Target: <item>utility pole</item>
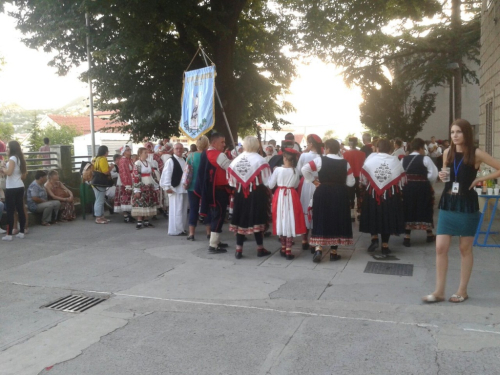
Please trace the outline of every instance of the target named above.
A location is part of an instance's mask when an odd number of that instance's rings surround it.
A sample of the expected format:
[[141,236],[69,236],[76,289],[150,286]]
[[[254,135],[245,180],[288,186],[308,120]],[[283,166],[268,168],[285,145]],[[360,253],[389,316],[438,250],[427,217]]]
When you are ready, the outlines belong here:
[[462,92],[461,94],[462,86],[462,58],[459,46],[462,32],[461,15],[461,8],[462,0],[452,0],[451,19],[451,28],[454,34],[455,38],[454,46],[455,50],[451,61],[458,64],[458,67],[453,72],[454,111],[454,119],[461,118],[462,112]]
[[86,40],[87,53],[88,65],[88,73],[89,95],[90,121],[91,137],[91,156],[95,158],[95,134],[94,121],[93,98],[93,94],[91,74],[92,59],[90,51],[90,26],[89,13],[87,12],[85,13],[87,33]]

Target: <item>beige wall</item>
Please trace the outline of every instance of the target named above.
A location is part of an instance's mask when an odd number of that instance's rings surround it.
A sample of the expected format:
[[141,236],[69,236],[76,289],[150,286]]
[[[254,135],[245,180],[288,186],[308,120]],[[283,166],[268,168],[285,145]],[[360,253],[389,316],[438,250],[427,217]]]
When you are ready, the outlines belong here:
[[[484,151],[486,136],[486,104],[493,99],[493,156],[500,159],[500,1],[483,1],[483,7],[481,33],[481,57],[480,84],[481,88],[480,105],[480,117],[479,140],[480,146]],[[492,5],[487,7],[488,2]]]

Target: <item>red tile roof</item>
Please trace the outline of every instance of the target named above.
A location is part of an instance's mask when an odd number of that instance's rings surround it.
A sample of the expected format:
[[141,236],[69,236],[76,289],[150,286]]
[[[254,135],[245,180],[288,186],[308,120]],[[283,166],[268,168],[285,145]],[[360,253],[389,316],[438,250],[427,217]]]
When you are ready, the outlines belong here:
[[[85,135],[91,133],[90,126],[90,120],[88,116],[68,116],[52,115],[48,115],[49,118],[59,125],[71,126],[76,128],[79,132]],[[98,117],[94,117],[94,129],[96,132],[106,127],[116,127],[124,124],[115,122],[109,120],[104,120]]]

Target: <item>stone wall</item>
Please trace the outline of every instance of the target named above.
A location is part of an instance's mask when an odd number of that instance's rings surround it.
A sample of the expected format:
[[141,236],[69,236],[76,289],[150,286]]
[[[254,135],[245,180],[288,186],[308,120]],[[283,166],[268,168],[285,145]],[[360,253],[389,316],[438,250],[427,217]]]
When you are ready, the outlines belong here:
[[500,156],[500,41],[500,1],[483,1],[483,7],[481,33],[481,59],[480,82],[481,87],[480,108],[480,117],[479,140],[480,148],[486,151],[486,106],[491,100],[493,103],[493,114],[492,118],[493,124],[493,156],[498,159]]

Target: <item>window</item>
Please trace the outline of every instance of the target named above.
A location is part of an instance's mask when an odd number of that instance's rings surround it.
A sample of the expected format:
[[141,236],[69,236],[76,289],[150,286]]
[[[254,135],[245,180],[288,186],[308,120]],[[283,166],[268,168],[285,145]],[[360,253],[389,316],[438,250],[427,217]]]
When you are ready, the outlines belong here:
[[493,101],[491,100],[486,103],[486,109],[485,107],[486,115],[486,127],[485,132],[486,130],[485,139],[485,150],[488,154],[492,155],[493,153]]

